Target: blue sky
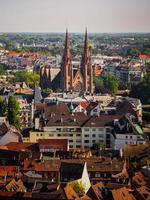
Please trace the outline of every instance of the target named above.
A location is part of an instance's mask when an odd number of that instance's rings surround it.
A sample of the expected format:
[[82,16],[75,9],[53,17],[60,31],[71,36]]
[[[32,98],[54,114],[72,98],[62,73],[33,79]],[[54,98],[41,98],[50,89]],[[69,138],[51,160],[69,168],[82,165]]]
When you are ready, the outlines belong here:
[[89,32],[150,32],[150,0],[0,0],[0,32],[64,32],[67,26],[70,32],[84,32],[86,26]]

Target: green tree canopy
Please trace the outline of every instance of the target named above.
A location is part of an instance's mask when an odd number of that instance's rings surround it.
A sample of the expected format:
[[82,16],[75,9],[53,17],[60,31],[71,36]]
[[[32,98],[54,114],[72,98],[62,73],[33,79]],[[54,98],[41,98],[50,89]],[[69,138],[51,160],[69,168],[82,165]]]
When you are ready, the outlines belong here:
[[109,73],[104,76],[100,76],[94,77],[94,81],[96,94],[98,92],[111,92],[109,93],[113,94],[117,91],[119,86],[119,82],[117,78],[116,78],[114,74],[110,73]]
[[8,117],[9,123],[19,129],[21,128],[21,115],[19,102],[17,100],[15,96],[10,96],[8,102]]
[[93,144],[92,149],[95,150],[100,150],[100,148],[105,148],[106,146],[104,142],[97,142]]
[[6,111],[6,105],[4,100],[2,96],[0,96],[0,117],[4,116]]
[[94,79],[94,81],[96,93],[98,93],[102,91],[104,87],[104,82],[103,78],[99,76],[95,76]]
[[5,75],[6,73],[6,71],[3,65],[1,63],[0,66],[0,75]]
[[139,98],[143,104],[150,104],[150,72],[148,73],[144,76],[143,80],[138,83],[139,84],[132,85],[131,92],[130,91],[130,96],[137,98]]
[[135,48],[129,48],[126,53],[126,56],[136,56],[140,54],[140,53],[139,49]]
[[35,72],[22,71],[18,71],[17,73],[16,71],[15,77],[15,81],[21,82],[25,82],[27,85],[32,87],[33,89],[34,87],[39,85],[40,78],[39,74],[38,74]]
[[114,74],[110,73],[108,73],[104,78],[104,87],[106,88],[113,94],[117,91],[119,86],[119,82],[117,78],[116,78]]
[[79,196],[81,197],[82,196],[85,194],[85,188],[81,181],[80,182],[78,181],[73,181],[69,183],[70,185],[78,195]]

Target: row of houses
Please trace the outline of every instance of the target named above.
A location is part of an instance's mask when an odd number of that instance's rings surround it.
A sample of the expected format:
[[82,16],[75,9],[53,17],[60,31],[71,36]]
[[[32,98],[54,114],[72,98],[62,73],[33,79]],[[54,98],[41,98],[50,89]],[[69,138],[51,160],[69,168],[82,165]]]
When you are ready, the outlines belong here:
[[[150,150],[150,145],[126,145],[124,149],[123,159],[119,156],[114,154],[110,157],[107,152],[106,156],[96,157],[86,152],[72,151],[67,151],[68,147],[67,140],[59,140],[61,141],[50,139],[52,140],[41,140],[37,143],[22,143],[12,142],[6,145],[0,147],[0,164],[1,162],[0,171],[0,175],[1,181],[0,186],[0,199],[7,199],[8,197],[11,199],[37,199],[41,198],[48,199],[73,199],[104,200],[106,199],[115,200],[126,198],[137,200],[142,199],[146,200],[149,195],[149,180],[147,171],[149,166],[142,158],[148,158]],[[52,151],[56,149],[57,156],[56,155],[51,156]],[[76,157],[76,154],[81,155],[84,157]],[[135,155],[139,160],[135,160]],[[143,168],[144,164],[147,168]]]

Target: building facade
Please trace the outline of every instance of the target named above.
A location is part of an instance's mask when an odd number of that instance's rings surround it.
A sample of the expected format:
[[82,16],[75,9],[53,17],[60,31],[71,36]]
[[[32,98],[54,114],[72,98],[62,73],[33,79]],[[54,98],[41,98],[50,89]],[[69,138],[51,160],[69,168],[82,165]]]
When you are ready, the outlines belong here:
[[63,54],[61,62],[61,66],[59,70],[58,66],[56,71],[54,72],[53,73],[50,67],[43,66],[40,67],[40,85],[42,89],[50,88],[54,89],[60,89],[64,92],[68,93],[77,92],[80,94],[93,94],[93,72],[91,60],[90,50],[88,42],[87,29],[85,33],[84,46],[82,57],[79,66],[76,66],[72,60],[69,36],[68,30],[66,30],[66,34],[65,43]]

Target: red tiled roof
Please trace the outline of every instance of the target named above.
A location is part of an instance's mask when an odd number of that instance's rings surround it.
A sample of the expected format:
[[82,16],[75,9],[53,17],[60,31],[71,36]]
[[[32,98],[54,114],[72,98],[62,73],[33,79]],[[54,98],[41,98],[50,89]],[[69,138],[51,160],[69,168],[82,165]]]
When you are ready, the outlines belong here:
[[134,194],[130,193],[128,189],[124,187],[123,188],[117,189],[112,190],[112,195],[114,200],[138,200],[132,195]]
[[134,145],[126,144],[124,147],[124,156],[127,157],[134,157],[134,156],[138,157],[146,155],[150,153],[150,144],[142,144]]
[[67,199],[74,199],[79,200],[80,198],[79,197],[70,185],[68,184],[64,189]]
[[62,116],[60,115],[64,116],[69,114],[68,106],[66,104],[52,105],[48,105],[46,104],[44,109],[45,111],[45,115],[46,119],[49,119],[52,115],[55,116],[57,115]]
[[104,187],[103,183],[98,183],[94,185],[90,187],[90,188],[87,193],[87,194],[90,198],[95,200],[99,200],[103,199],[102,195],[102,191],[104,188]]
[[[137,188],[136,190],[138,192],[138,194],[140,194],[138,195],[139,197],[138,199],[145,199],[145,200],[148,200],[150,196],[150,189],[147,186],[142,186],[143,187]],[[140,196],[139,195],[140,195]]]
[[80,105],[85,109],[88,107],[89,103],[90,102],[80,102]]
[[24,166],[23,170],[25,171],[29,171],[44,172],[56,172],[60,170],[60,160],[50,160],[42,162],[36,162],[32,160],[24,160]]
[[95,116],[91,117],[84,125],[84,127],[103,127],[107,125],[108,125],[113,122],[113,120],[117,119],[121,119],[123,117],[120,115],[100,115],[99,117]]
[[18,142],[11,142],[9,143],[6,145],[5,145],[8,150],[19,151],[24,151],[25,150],[26,151],[30,151],[34,149],[34,146],[36,149],[37,143],[32,143]]
[[68,149],[68,140],[66,139],[41,139],[38,141],[40,150],[45,149],[53,149],[67,151]]
[[138,174],[137,172],[133,178],[133,181],[136,182],[137,185],[139,186],[143,186],[147,184],[146,177],[141,173],[143,172],[138,172]]
[[10,176],[14,176],[16,173],[16,166],[0,166],[0,176],[6,176],[6,175]]
[[41,163],[34,163],[35,171],[40,172],[48,171],[49,172],[55,172],[56,170],[56,172],[60,170],[60,160],[51,160],[49,161],[45,161]]
[[141,60],[145,60],[150,59],[150,57],[148,55],[144,54],[140,54],[139,57]]

